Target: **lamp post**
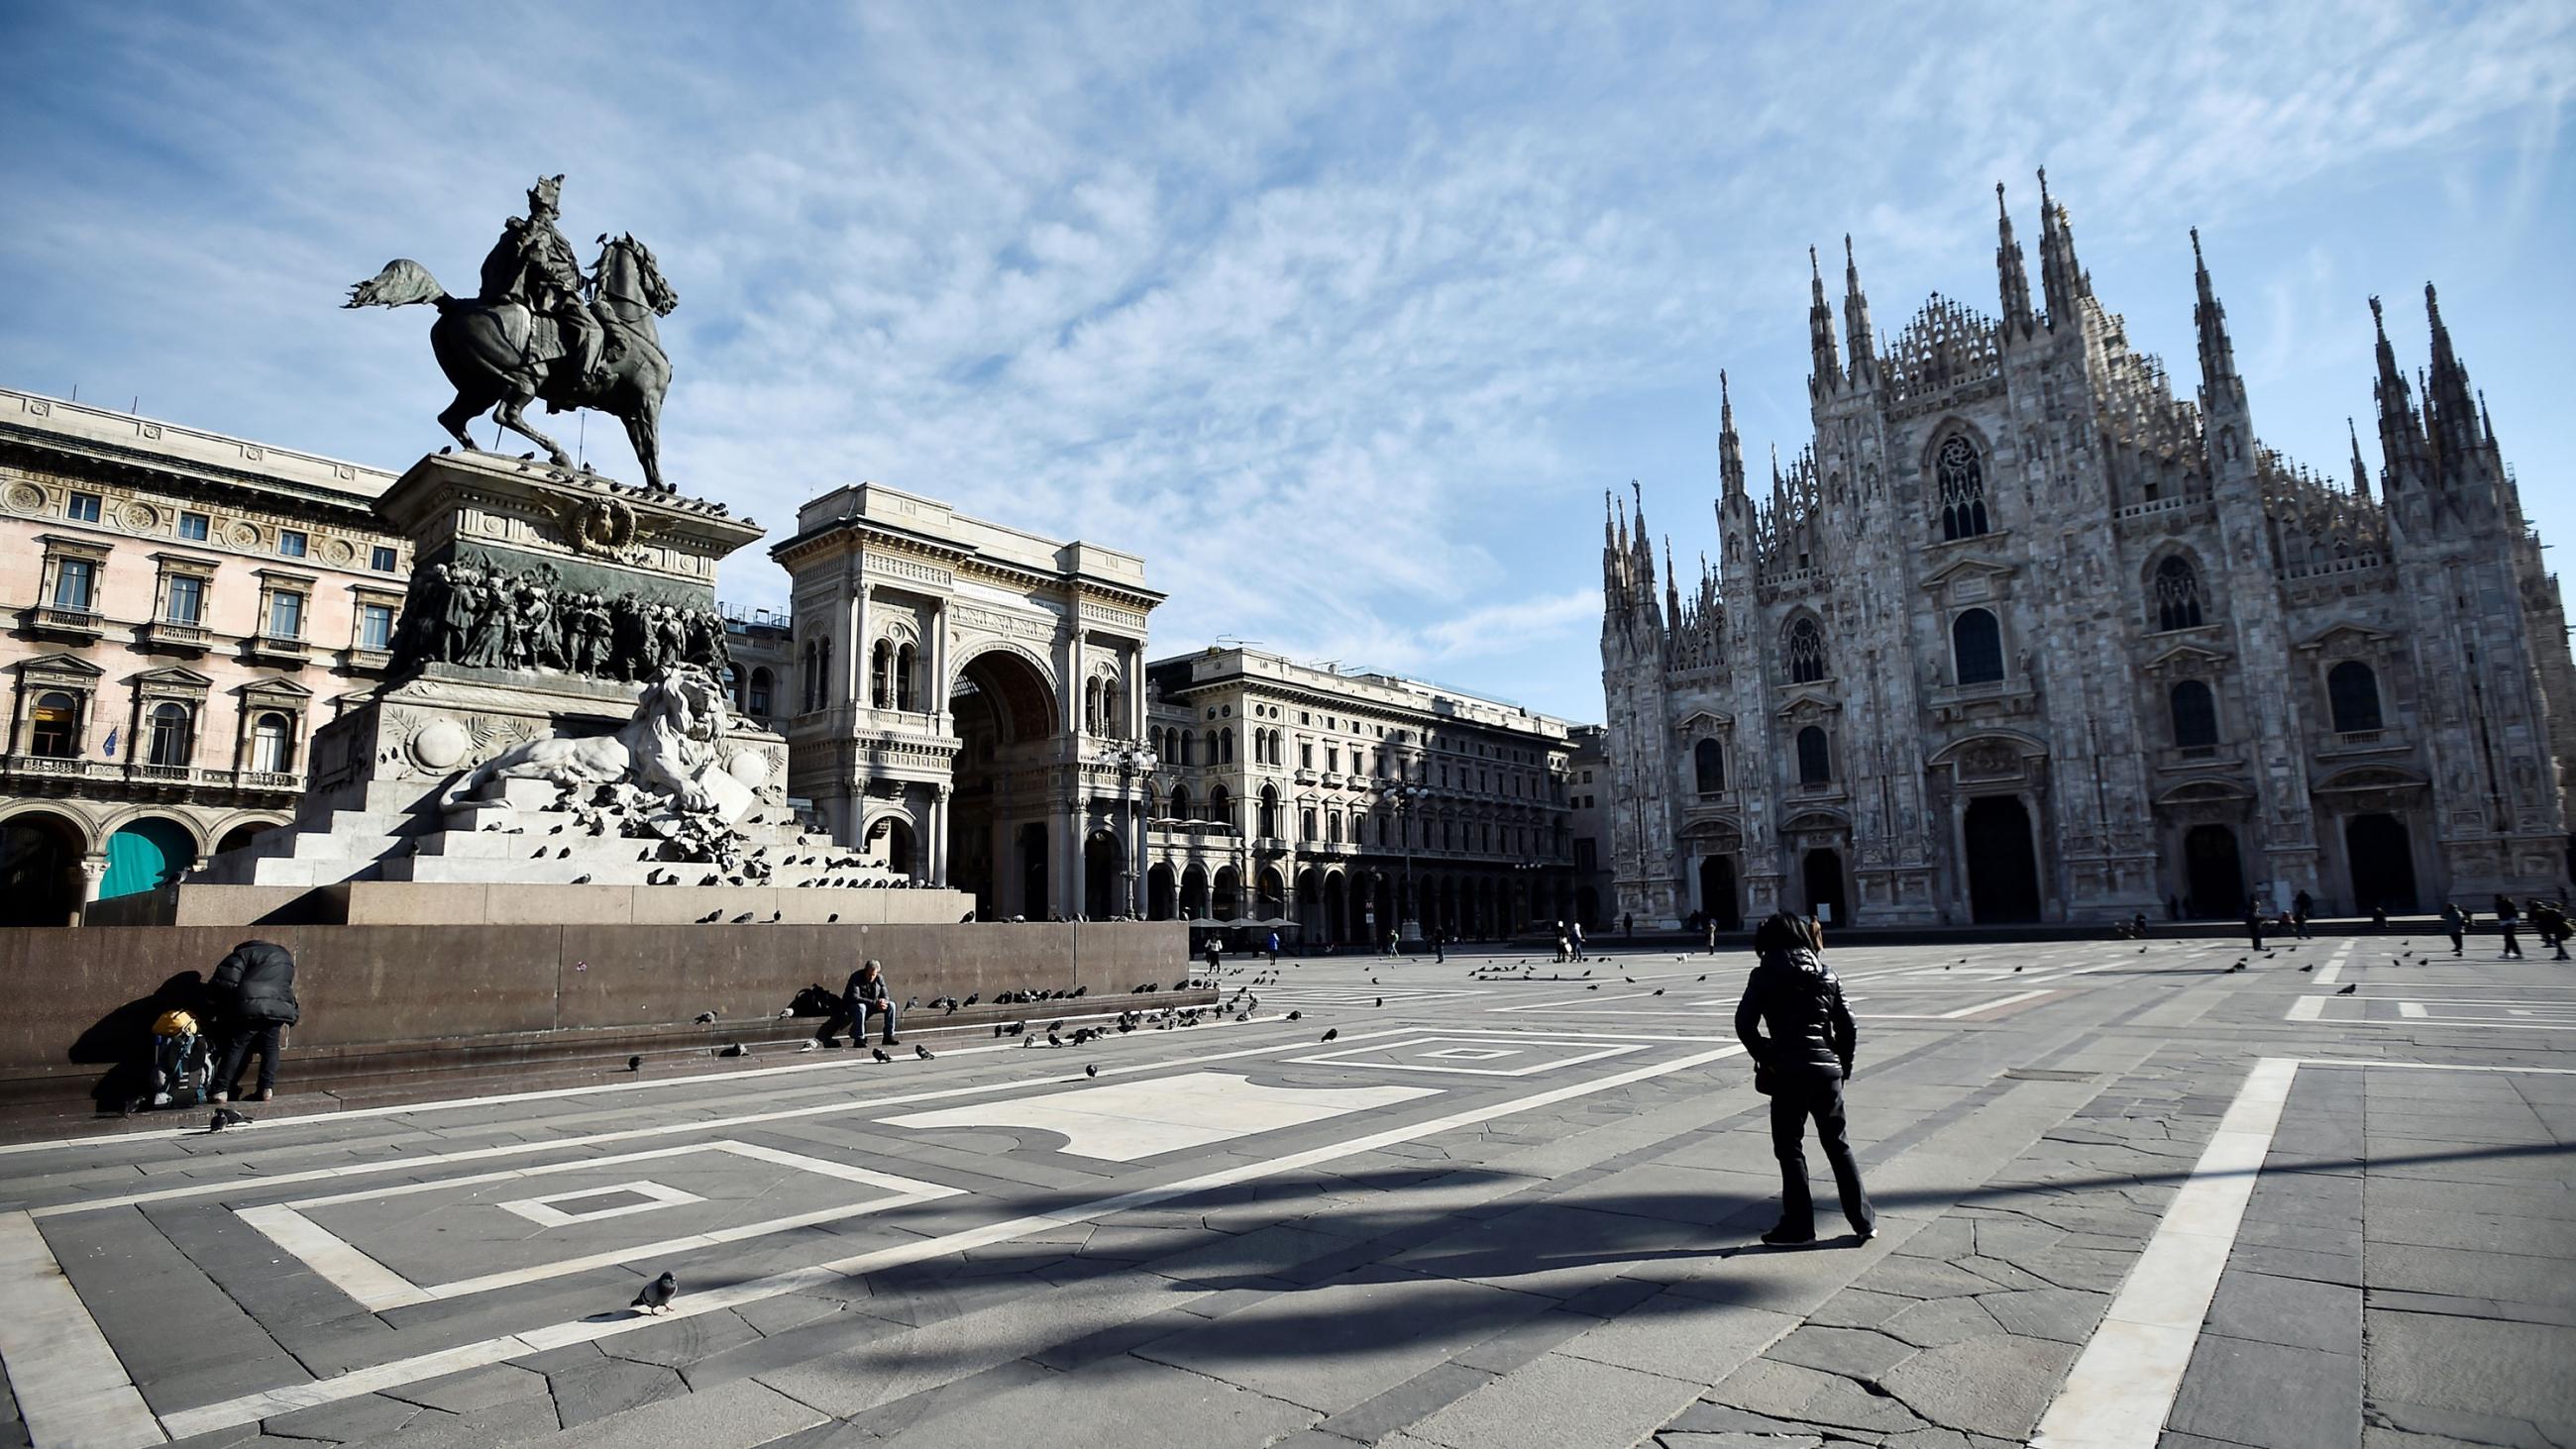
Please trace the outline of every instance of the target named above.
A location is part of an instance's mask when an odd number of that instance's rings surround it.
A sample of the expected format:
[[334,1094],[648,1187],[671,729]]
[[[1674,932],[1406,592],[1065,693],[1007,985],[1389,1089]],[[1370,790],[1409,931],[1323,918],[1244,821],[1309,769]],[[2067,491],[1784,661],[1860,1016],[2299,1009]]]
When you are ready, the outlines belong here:
[[1404,899],[1399,914],[1399,936],[1407,944],[1418,944],[1421,939],[1414,879],[1410,821],[1416,802],[1429,793],[1429,787],[1418,783],[1405,783],[1393,787],[1389,793],[1395,809],[1403,845],[1405,872]]
[[[1149,745],[1142,739],[1110,741],[1103,749],[1103,757],[1117,768],[1121,784],[1121,796],[1131,809],[1136,807],[1127,782],[1134,776],[1148,776],[1158,768],[1160,761]],[[1145,916],[1142,897],[1144,828],[1140,821],[1134,845],[1127,851],[1126,868],[1121,873],[1126,879],[1129,913],[1132,918],[1142,920]]]

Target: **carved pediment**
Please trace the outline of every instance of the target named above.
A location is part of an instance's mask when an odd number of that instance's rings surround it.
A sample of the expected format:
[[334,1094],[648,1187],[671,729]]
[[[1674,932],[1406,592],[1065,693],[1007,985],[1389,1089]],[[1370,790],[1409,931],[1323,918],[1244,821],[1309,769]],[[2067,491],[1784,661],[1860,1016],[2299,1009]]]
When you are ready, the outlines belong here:
[[2156,674],[2201,672],[2213,669],[2230,659],[2229,653],[2188,640],[2174,644],[2149,660],[2145,666],[2148,671]]
[[1926,590],[1952,588],[1960,581],[1971,578],[1983,581],[1998,581],[2011,577],[2020,571],[2018,565],[1991,555],[1965,552],[1923,577],[1922,585]]
[[2315,793],[2336,793],[2385,790],[2419,789],[2428,787],[2428,781],[2423,777],[2398,768],[2386,766],[2363,766],[2341,772],[2319,781],[2312,787]]
[[134,676],[130,682],[133,687],[139,690],[204,693],[211,687],[212,681],[210,677],[184,667],[170,666],[149,670]]
[[1783,834],[1826,834],[1849,831],[1850,819],[1841,812],[1822,808],[1808,807],[1783,822],[1779,828]]
[[69,678],[91,681],[104,677],[104,670],[77,655],[66,652],[56,652],[19,661],[15,667],[22,677],[58,679]]
[[2156,797],[2155,803],[2160,806],[2177,806],[2245,801],[2253,799],[2252,789],[2241,781],[2228,778],[2206,777],[2177,784]]
[[1951,767],[1964,778],[1999,778],[2024,773],[2025,761],[2043,759],[2048,751],[2043,741],[2018,732],[1990,730],[1955,741],[1933,754],[1927,762],[1932,768]]
[[1777,717],[1802,723],[1811,722],[1839,713],[1843,707],[1841,702],[1810,686],[1797,687],[1776,711]]
[[1677,732],[1687,736],[1703,733],[1717,733],[1731,730],[1735,718],[1730,714],[1707,710],[1698,710],[1677,721],[1674,727]]
[[2378,653],[2382,647],[2398,638],[2393,632],[2360,622],[2347,620],[2338,622],[2295,645],[2302,652],[2335,656],[2366,656]]
[[313,697],[313,691],[283,676],[249,681],[238,687],[234,692],[243,697],[270,700],[286,699],[309,700]]

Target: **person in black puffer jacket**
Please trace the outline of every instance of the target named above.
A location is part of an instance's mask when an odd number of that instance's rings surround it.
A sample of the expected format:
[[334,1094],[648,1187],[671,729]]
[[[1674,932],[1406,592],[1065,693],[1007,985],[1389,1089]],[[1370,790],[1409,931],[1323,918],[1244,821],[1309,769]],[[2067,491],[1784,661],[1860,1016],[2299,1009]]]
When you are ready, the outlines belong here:
[[300,1021],[300,1007],[293,988],[295,962],[287,948],[266,941],[252,940],[240,943],[215,969],[209,988],[209,1006],[221,1038],[211,1080],[214,1103],[229,1102],[249,1053],[256,1048],[260,1061],[254,1100],[272,1100],[281,1030]]
[[1813,1117],[1820,1143],[1833,1172],[1845,1216],[1862,1243],[1874,1236],[1875,1217],[1846,1137],[1842,1094],[1856,1050],[1856,1030],[1839,982],[1820,956],[1821,937],[1814,921],[1782,911],[1762,921],[1753,939],[1759,957],[1736,1012],[1735,1031],[1757,1065],[1757,1087],[1770,1095],[1773,1145],[1783,1173],[1783,1208],[1779,1223],[1761,1238],[1772,1245],[1814,1241],[1813,1210],[1803,1146],[1806,1119]]

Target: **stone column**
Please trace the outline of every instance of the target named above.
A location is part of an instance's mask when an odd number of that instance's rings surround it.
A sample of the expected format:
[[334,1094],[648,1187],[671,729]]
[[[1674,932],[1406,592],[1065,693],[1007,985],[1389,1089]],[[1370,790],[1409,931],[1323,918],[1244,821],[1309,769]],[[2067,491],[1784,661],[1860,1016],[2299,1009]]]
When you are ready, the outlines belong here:
[[949,837],[950,823],[949,804],[952,791],[948,784],[935,784],[930,787],[931,800],[925,834],[927,857],[922,875],[931,885],[945,888],[949,883]]

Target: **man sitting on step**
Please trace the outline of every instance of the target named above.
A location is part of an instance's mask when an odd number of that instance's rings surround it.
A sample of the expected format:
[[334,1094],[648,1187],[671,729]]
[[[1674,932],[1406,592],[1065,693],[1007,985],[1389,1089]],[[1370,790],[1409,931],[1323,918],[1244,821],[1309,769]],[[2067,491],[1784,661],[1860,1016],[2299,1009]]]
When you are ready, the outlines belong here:
[[879,961],[870,958],[848,979],[838,1010],[824,1021],[814,1038],[799,1049],[807,1052],[834,1046],[838,1030],[846,1023],[852,1028],[853,1045],[864,1045],[870,1011],[882,1014],[884,1046],[900,1045],[897,1035],[897,1016],[889,984]]

